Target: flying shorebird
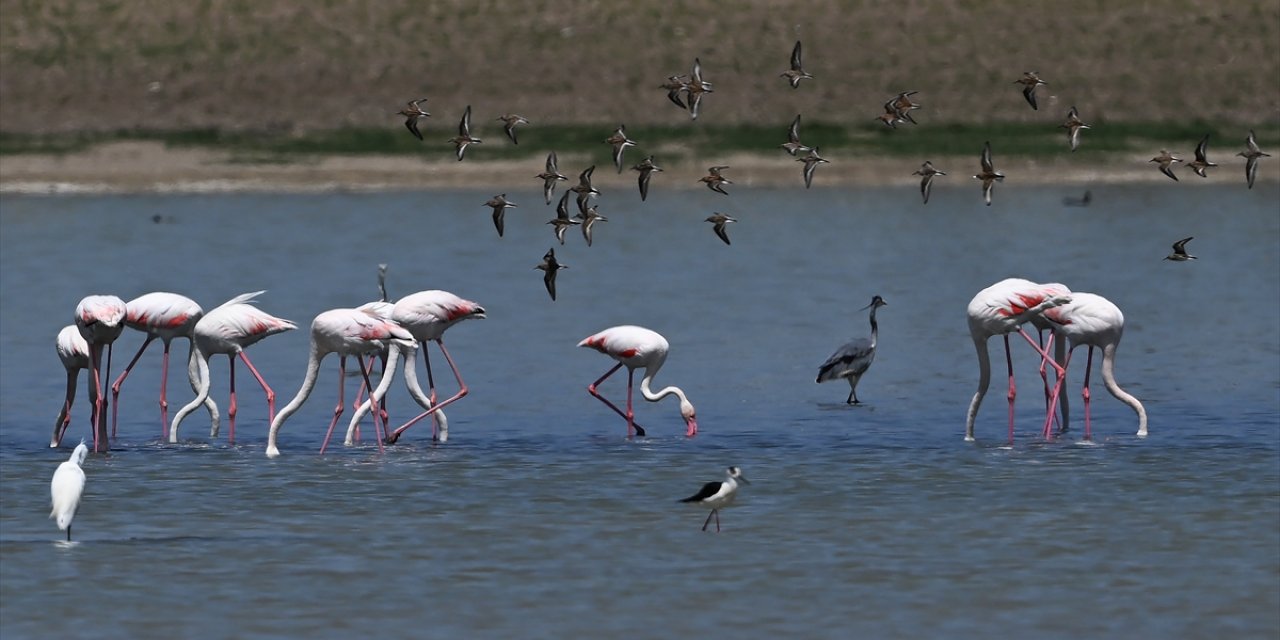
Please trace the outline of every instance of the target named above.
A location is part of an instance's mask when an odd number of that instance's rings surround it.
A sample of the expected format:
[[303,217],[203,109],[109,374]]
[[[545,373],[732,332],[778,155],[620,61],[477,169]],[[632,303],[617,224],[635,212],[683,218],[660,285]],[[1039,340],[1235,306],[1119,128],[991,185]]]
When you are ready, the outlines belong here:
[[1026,71],[1020,80],[1015,80],[1014,83],[1023,85],[1022,93],[1027,102],[1034,110],[1038,110],[1035,94],[1036,87],[1048,84],[1039,78],[1037,72],[1033,71]]
[[946,173],[935,169],[930,162],[926,160],[919,170],[915,171],[912,175],[918,175],[922,176],[920,189],[923,197],[924,204],[928,203],[931,191],[931,184],[934,177],[940,175],[945,176]]
[[562,245],[565,243],[564,236],[568,227],[579,224],[579,221],[571,218],[568,213],[568,200],[570,196],[570,192],[565,192],[557,206],[557,217],[545,223],[554,225],[554,232],[556,237]]
[[552,300],[556,301],[556,279],[558,270],[570,268],[566,265],[559,263],[555,257],[554,248],[550,248],[543,258],[542,262],[533,268],[544,271],[544,284]]
[[623,169],[622,155],[626,147],[636,145],[635,141],[629,139],[626,134],[625,129],[625,125],[620,124],[613,134],[603,141],[608,144],[612,145],[613,149],[612,156],[619,175]]
[[711,216],[707,217],[704,221],[713,223],[713,230],[718,237],[727,245],[731,244],[730,240],[727,234],[726,224],[730,222],[737,222],[736,219],[720,212],[716,212]]
[[913,124],[918,124],[908,112],[919,109],[921,105],[911,100],[910,96],[915,95],[919,91],[907,91],[898,94],[886,104],[886,110],[891,111],[897,115],[900,122],[904,120]]
[[646,199],[652,172],[663,172],[662,168],[653,163],[654,156],[650,155],[639,163],[631,168],[639,172],[638,181],[639,191],[643,202]]
[[1184,261],[1197,259],[1197,257],[1187,253],[1185,247],[1187,243],[1193,239],[1193,237],[1188,237],[1174,243],[1172,246],[1174,252],[1164,258],[1165,260],[1178,261]]
[[1245,157],[1247,161],[1245,169],[1248,187],[1251,190],[1255,181],[1257,171],[1258,161],[1260,157],[1270,157],[1270,155],[1261,151],[1256,141],[1256,137],[1253,130],[1251,130],[1246,140],[1247,149],[1243,152],[1240,152],[1236,155]]
[[495,119],[504,121],[504,130],[506,134],[514,144],[518,144],[515,127],[520,124],[529,124],[528,120],[517,114],[505,114]]
[[567,177],[558,172],[557,159],[556,151],[550,151],[546,160],[546,168],[544,172],[534,176],[544,181],[544,195],[546,204],[550,204],[557,182],[567,180]]
[[596,166],[594,164],[586,169],[579,175],[579,184],[569,188],[569,191],[577,194],[577,202],[580,210],[585,209],[585,204],[591,195],[599,195],[599,192],[592,185],[592,175]]
[[505,209],[509,207],[519,207],[515,203],[508,201],[503,193],[492,198],[485,203],[485,206],[490,206],[493,210],[492,216],[494,224],[500,237],[502,237],[504,232],[504,219]]
[[480,144],[483,140],[473,137],[470,133],[471,119],[471,106],[468,104],[459,124],[459,135],[448,140],[456,145],[456,153],[458,161],[463,160],[466,147],[471,144]]
[[683,503],[696,503],[711,506],[712,510],[703,525],[702,531],[706,531],[714,515],[717,527],[716,531],[720,533],[720,522],[718,514],[719,509],[732,502],[739,487],[739,481],[743,484],[751,484],[736,465],[727,468],[727,476],[724,482],[708,482],[695,494],[679,501]]
[[803,174],[806,189],[810,188],[814,173],[818,165],[822,163],[829,163],[829,161],[823,158],[819,154],[818,146],[810,149],[808,154],[804,157],[795,160],[804,163]]
[[1070,148],[1072,152],[1076,151],[1079,145],[1080,133],[1081,129],[1087,129],[1091,128],[1079,118],[1076,107],[1072,106],[1068,112],[1067,119],[1058,127],[1067,129]]
[[608,218],[598,213],[596,206],[591,206],[582,212],[581,228],[588,247],[592,246],[592,229],[596,222],[608,222]]
[[799,129],[801,121],[801,115],[798,113],[788,129],[788,142],[778,145],[791,155],[795,157],[799,151],[809,151],[810,147],[805,146],[800,142],[799,135]]
[[703,94],[713,92],[712,88],[712,83],[704,81],[702,78],[700,59],[696,58],[692,71],[691,79],[685,90],[689,101],[688,106],[692,120],[696,120],[699,114],[700,104]]
[[721,194],[728,195],[727,191],[724,190],[722,185],[727,184],[733,184],[731,181],[721,175],[722,171],[729,168],[729,166],[713,166],[708,168],[709,174],[698,180],[707,184],[708,188]]
[[405,109],[403,109],[397,113],[406,117],[405,125],[411,133],[421,141],[424,139],[418,128],[418,120],[423,117],[429,117],[430,113],[427,112],[419,106],[419,102],[425,102],[428,98],[409,101]]
[[1004,175],[994,170],[991,153],[991,147],[989,141],[986,141],[981,156],[981,165],[982,169],[981,173],[973,176],[973,178],[981,180],[984,200],[987,206],[991,205],[993,187],[994,181],[1003,181]]
[[793,89],[798,88],[801,79],[812,79],[813,77],[802,69],[801,46],[801,42],[798,40],[795,44],[790,57],[790,68],[779,76],[787,79]]
[[1162,149],[1159,155],[1148,161],[1158,163],[1158,167],[1161,172],[1172,179],[1178,182],[1178,179],[1171,169],[1171,164],[1175,162],[1182,162],[1182,159],[1175,157],[1166,150]]
[[1206,168],[1217,167],[1218,165],[1207,160],[1207,144],[1210,134],[1206,134],[1199,143],[1195,150],[1195,158],[1192,162],[1188,163],[1188,167],[1201,177],[1207,177]]
[[683,109],[688,109],[687,105],[681,100],[679,95],[681,91],[688,91],[688,76],[682,75],[675,75],[667,77],[667,82],[658,87],[668,90],[667,96],[669,100],[677,106]]

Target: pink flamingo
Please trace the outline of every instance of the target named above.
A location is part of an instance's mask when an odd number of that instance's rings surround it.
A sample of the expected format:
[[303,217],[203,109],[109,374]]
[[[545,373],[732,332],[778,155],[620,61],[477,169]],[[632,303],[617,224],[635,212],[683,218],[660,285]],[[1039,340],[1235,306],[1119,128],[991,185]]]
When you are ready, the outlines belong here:
[[[58,448],[71,421],[70,413],[77,387],[79,371],[90,367],[90,355],[89,346],[75,325],[68,325],[57,334],[56,345],[57,353],[67,373],[66,397],[54,425],[50,448]],[[96,403],[97,388],[91,386],[89,391],[91,403]]]
[[[674,393],[680,399],[680,412],[687,425],[686,437],[694,437],[697,432],[696,411],[680,387],[668,386],[655,393],[650,390],[650,383],[665,362],[669,349],[669,343],[661,334],[642,327],[630,325],[622,325],[606,329],[584,339],[578,343],[578,347],[590,347],[613,358],[618,363],[588,387],[588,392],[627,420],[628,434],[645,435],[644,429],[634,422],[633,399],[633,381],[635,368],[643,368],[645,373],[640,386],[643,397],[649,402],[657,402]],[[597,386],[624,365],[628,370],[627,408],[624,412],[597,392]]]
[[[1069,364],[1071,354],[1077,346],[1088,345],[1088,355],[1082,392],[1085,416],[1085,441],[1091,440],[1089,380],[1094,347],[1102,349],[1103,356],[1101,370],[1105,386],[1111,395],[1132,408],[1139,418],[1137,437],[1147,437],[1147,417],[1143,405],[1133,396],[1124,391],[1116,381],[1113,373],[1115,356],[1124,329],[1124,316],[1119,308],[1104,297],[1092,293],[1072,292],[1072,301],[1068,304],[1047,310],[1043,315],[1069,342],[1066,364]],[[1058,402],[1065,375],[1060,375],[1055,385],[1050,401],[1050,409]],[[1048,438],[1052,413],[1045,422],[1044,434]]]
[[969,328],[978,356],[980,371],[979,386],[971,401],[966,418],[966,441],[974,441],[974,423],[982,400],[989,386],[991,371],[987,342],[991,336],[1003,336],[1009,375],[1008,401],[1009,405],[1009,440],[1013,440],[1014,402],[1016,394],[1008,336],[1015,331],[1021,334],[1041,356],[1043,361],[1054,367],[1060,377],[1065,369],[1051,358],[1044,349],[1022,329],[1021,325],[1051,308],[1071,302],[1070,291],[1060,284],[1041,285],[1024,279],[1010,278],[996,283],[984,289],[974,296],[967,308]]
[[[387,444],[394,444],[404,431],[427,416],[438,416],[444,407],[466,396],[469,391],[443,341],[443,333],[455,324],[468,319],[482,319],[486,317],[484,307],[443,290],[427,290],[408,295],[396,302],[392,312],[392,320],[410,332],[415,339],[421,343],[428,379],[429,389],[428,402],[423,404],[420,387],[415,394],[416,372],[410,373],[414,365],[406,361],[406,381],[413,380],[410,386],[411,393],[423,407],[425,411],[387,435]],[[454,375],[460,390],[444,401],[438,402],[427,346],[428,342],[435,342],[439,347]],[[447,441],[447,423],[435,417],[433,424],[433,441]],[[354,432],[353,428],[349,426],[346,443],[351,444]]]
[[[229,420],[229,443],[234,443],[237,408],[235,384],[235,360],[237,356],[243,361],[265,392],[269,411],[268,423],[275,418],[275,394],[244,352],[248,347],[269,336],[296,329],[296,323],[269,315],[252,304],[264,290],[238,296],[203,315],[194,328],[195,358],[199,368],[197,397],[178,411],[169,430],[169,441],[177,444],[179,426],[185,417],[208,399],[210,387],[208,361],[214,354],[226,354],[229,360],[230,382],[230,402],[227,413]],[[216,438],[218,425],[215,420],[210,435]]]
[[[394,303],[390,301],[385,284],[388,264],[381,262],[378,266],[378,279],[380,295],[380,299],[363,304],[356,308],[357,310],[369,312],[385,320],[390,320]],[[381,374],[385,376],[388,363],[389,350],[384,348],[377,355],[381,360]],[[354,406],[358,409],[361,404],[361,398],[366,391],[371,391],[362,384],[357,390]],[[366,364],[362,363],[367,375],[371,375],[374,362],[374,356],[370,356]],[[384,402],[380,409],[380,414],[384,425],[388,420],[388,414]],[[356,431],[358,435],[358,425]]]
[[[148,346],[158,337],[163,343],[163,360],[159,402],[162,426],[162,438],[168,435],[168,420],[166,391],[171,340],[181,337],[191,341],[194,328],[203,315],[203,310],[196,302],[184,296],[166,292],[153,292],[138,297],[128,302],[125,322],[127,326],[145,332],[147,337],[135,355],[112,386],[112,437],[116,434],[118,398],[123,383]],[[197,389],[195,371],[189,355],[188,377],[193,391]],[[217,414],[216,406],[210,399],[206,405],[212,418]]]
[[[344,409],[345,364],[348,356],[377,353],[387,340],[412,349],[414,336],[393,322],[382,319],[372,314],[354,309],[334,309],[322,313],[315,318],[311,326],[311,344],[307,369],[301,388],[291,402],[279,411],[271,423],[266,451],[268,457],[280,456],[276,443],[278,431],[287,419],[302,406],[314,388],[320,364],[329,353],[336,353],[340,356],[339,367],[339,397],[326,437],[326,442]],[[392,349],[388,375],[393,375],[398,362],[398,350]],[[366,373],[364,377],[366,386],[373,388]],[[375,412],[375,429],[381,424]],[[382,451],[382,440],[378,439],[379,450]],[[374,401],[380,400],[375,391]]]
[[[91,295],[82,299],[77,306],[74,318],[77,329],[89,347],[91,379],[94,389],[89,395],[95,400],[92,415],[94,442],[94,452],[106,452],[108,445],[105,414],[106,403],[104,395],[103,380],[110,377],[111,346],[123,331],[126,312],[126,303],[118,297],[110,295]],[[104,376],[101,365],[103,346],[107,347],[107,364]]]

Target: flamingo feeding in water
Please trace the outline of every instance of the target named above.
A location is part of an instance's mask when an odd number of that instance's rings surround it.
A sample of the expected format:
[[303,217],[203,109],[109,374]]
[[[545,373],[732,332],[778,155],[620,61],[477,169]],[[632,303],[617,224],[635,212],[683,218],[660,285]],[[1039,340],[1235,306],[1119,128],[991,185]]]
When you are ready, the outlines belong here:
[[[84,298],[78,303],[74,317],[76,328],[89,347],[91,376],[90,380],[95,389],[89,394],[95,400],[92,415],[94,442],[93,452],[105,452],[108,445],[106,428],[103,380],[110,376],[111,346],[123,331],[127,305],[119,297],[111,295],[91,295]],[[105,374],[102,369],[102,350],[107,346],[107,362]]]
[[[421,345],[428,378],[430,395],[424,396],[416,380],[416,372],[408,371],[415,365],[406,361],[406,381],[411,393],[423,408],[423,412],[386,436],[388,445],[395,443],[404,431],[429,415],[438,416],[433,423],[433,441],[447,441],[447,424],[440,410],[467,395],[469,391],[443,341],[443,333],[455,324],[468,319],[482,319],[486,317],[484,307],[443,290],[427,290],[408,295],[397,302],[392,311],[392,320],[411,334]],[[455,394],[444,401],[438,402],[427,346],[428,342],[435,342],[439,347],[454,375],[460,388]],[[353,424],[349,427],[346,442],[349,446],[353,442],[355,417],[353,415]]]
[[[77,387],[79,371],[90,367],[90,357],[89,346],[75,325],[68,325],[59,332],[56,339],[57,354],[67,372],[66,397],[54,425],[50,448],[58,448],[71,421],[70,413]],[[97,387],[90,386],[90,403],[96,403]]]
[[[672,393],[680,399],[680,412],[687,425],[686,437],[694,437],[697,432],[696,412],[683,390],[675,386],[668,386],[655,393],[651,391],[650,384],[666,360],[670,344],[661,334],[642,327],[630,325],[610,327],[578,342],[578,347],[591,347],[619,362],[587,387],[588,392],[627,420],[628,435],[646,436],[644,429],[634,422],[633,399],[633,384],[635,368],[643,368],[645,373],[640,386],[643,397],[649,402],[658,402]],[[628,370],[627,408],[625,413],[597,391],[598,385],[624,365]]]
[[1009,439],[1013,439],[1014,402],[1016,394],[1008,336],[1014,332],[1019,332],[1040,355],[1043,361],[1054,367],[1059,377],[1063,375],[1064,368],[1047,355],[1046,351],[1022,329],[1021,325],[1051,308],[1071,302],[1070,291],[1060,284],[1038,284],[1024,279],[1010,278],[996,283],[977,293],[967,307],[969,329],[978,355],[980,374],[979,386],[972,399],[966,415],[966,441],[974,441],[974,423],[982,400],[989,386],[991,371],[987,342],[991,336],[1002,336],[1004,340],[1009,379],[1008,399],[1009,405]]
[[[283,424],[307,399],[314,387],[321,362],[330,352],[340,355],[339,368],[339,397],[326,437],[326,443],[344,409],[344,393],[347,357],[353,355],[360,356],[379,352],[387,341],[411,347],[414,339],[410,333],[395,323],[357,309],[334,309],[322,313],[315,318],[311,326],[311,341],[309,359],[304,379],[298,393],[275,417],[270,426],[266,451],[267,457],[278,457],[277,436]],[[398,362],[397,353],[393,348],[387,375],[393,375]],[[361,367],[366,386],[372,388],[365,370]],[[379,417],[375,412],[375,430],[380,423]],[[382,450],[382,438],[378,439],[378,446]],[[374,403],[379,400],[375,392]]]
[[[1066,364],[1069,364],[1071,354],[1077,346],[1085,345],[1089,348],[1082,393],[1084,405],[1085,441],[1091,440],[1089,380],[1094,347],[1102,349],[1101,374],[1106,387],[1113,397],[1131,407],[1137,415],[1139,423],[1136,436],[1147,437],[1147,417],[1143,405],[1133,396],[1122,389],[1116,381],[1113,373],[1115,356],[1124,329],[1124,315],[1116,305],[1102,296],[1090,293],[1073,292],[1071,303],[1044,311],[1043,317],[1054,325],[1056,331],[1062,333],[1069,342]],[[1050,402],[1050,411],[1058,399],[1066,376],[1060,375],[1054,387]],[[1051,415],[1046,420],[1044,432],[1048,437]]]
[[[227,411],[229,422],[229,442],[234,444],[237,407],[235,384],[235,358],[239,357],[265,391],[269,411],[268,424],[275,418],[275,394],[244,352],[246,348],[271,335],[295,329],[297,324],[268,314],[252,304],[257,296],[265,292],[259,291],[237,296],[204,315],[194,327],[193,338],[199,374],[196,398],[178,411],[169,430],[169,442],[178,443],[178,428],[184,418],[207,400],[210,388],[208,361],[214,354],[224,354],[228,356],[230,376],[230,399]],[[217,424],[215,420],[210,437],[217,437]]]
[[[126,304],[125,324],[129,327],[146,333],[147,337],[133,358],[112,385],[112,436],[115,437],[119,404],[118,399],[123,383],[149,345],[158,337],[163,343],[163,358],[159,402],[162,426],[162,437],[168,437],[168,406],[166,394],[170,348],[172,340],[179,337],[189,339],[193,350],[192,331],[203,315],[203,309],[194,300],[178,294],[163,292],[153,292],[137,297]],[[198,385],[189,353],[188,377],[192,388],[195,392]],[[216,406],[210,399],[206,405],[212,418],[218,414]]]

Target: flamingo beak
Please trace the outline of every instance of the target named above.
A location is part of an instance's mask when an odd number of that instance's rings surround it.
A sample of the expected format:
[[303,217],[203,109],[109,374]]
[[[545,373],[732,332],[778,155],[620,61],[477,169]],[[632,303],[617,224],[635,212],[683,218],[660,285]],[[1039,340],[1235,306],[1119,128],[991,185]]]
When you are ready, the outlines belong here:
[[686,437],[694,437],[697,433],[697,423],[695,418],[691,417],[686,418],[687,428]]

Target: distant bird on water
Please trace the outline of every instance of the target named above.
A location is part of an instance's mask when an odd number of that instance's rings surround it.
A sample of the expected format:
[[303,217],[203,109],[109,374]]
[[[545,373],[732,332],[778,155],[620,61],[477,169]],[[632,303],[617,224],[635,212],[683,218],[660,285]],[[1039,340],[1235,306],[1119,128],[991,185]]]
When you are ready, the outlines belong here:
[[725,214],[717,212],[708,217],[704,220],[713,224],[713,230],[718,237],[727,245],[731,244],[730,240],[727,234],[726,224],[732,222],[737,222],[736,219]]
[[1076,107],[1072,106],[1069,111],[1067,118],[1059,127],[1067,129],[1069,141],[1069,145],[1072,152],[1077,150],[1079,143],[1081,130],[1090,128],[1090,126],[1084,123],[1079,117]]
[[[627,420],[628,436],[634,433],[639,436],[646,436],[645,430],[635,423],[632,400],[634,371],[638,368],[646,370],[640,388],[643,398],[650,402],[657,402],[674,393],[680,402],[680,412],[687,425],[686,437],[694,437],[697,433],[696,412],[683,390],[675,386],[669,386],[654,392],[650,389],[651,382],[665,362],[669,349],[669,343],[661,334],[645,328],[631,325],[622,325],[606,329],[584,339],[578,343],[578,347],[590,347],[613,358],[618,363],[587,387],[588,392]],[[597,386],[623,366],[628,368],[627,410],[624,412],[597,391]]]
[[931,192],[931,185],[935,176],[945,176],[946,173],[938,170],[933,167],[930,161],[926,160],[917,171],[912,174],[922,176],[920,188],[924,204],[928,203]]
[[1195,237],[1187,237],[1172,244],[1173,252],[1164,258],[1165,260],[1178,261],[1184,261],[1197,259],[1197,257],[1187,253],[1185,245]]
[[788,152],[791,156],[796,156],[799,151],[809,151],[810,147],[803,145],[800,141],[799,130],[801,122],[801,115],[798,113],[788,129],[788,142],[778,145]]
[[471,126],[471,106],[467,105],[459,124],[459,136],[449,139],[456,147],[456,155],[458,161],[462,161],[464,157],[465,151],[468,145],[475,144],[481,144],[483,140],[472,136],[470,132]]
[[1207,143],[1209,139],[1209,134],[1206,134],[1199,143],[1195,150],[1195,158],[1192,162],[1188,163],[1188,167],[1192,169],[1196,174],[1203,178],[1207,176],[1206,169],[1219,166],[1215,163],[1210,162],[1207,158]]
[[820,366],[816,379],[818,383],[845,378],[852,389],[846,401],[847,404],[856,405],[860,403],[856,395],[856,387],[861,377],[869,368],[875,356],[878,332],[878,326],[876,320],[876,309],[888,304],[877,294],[865,309],[870,309],[870,318],[871,334],[870,338],[859,338],[842,345]]
[[650,181],[653,171],[661,172],[664,170],[655,164],[653,160],[655,156],[651,155],[646,158],[632,167],[632,169],[639,172],[638,181],[638,186],[642,201],[646,199]]
[[1020,80],[1015,80],[1014,83],[1023,85],[1022,92],[1027,102],[1034,110],[1038,110],[1035,93],[1036,87],[1048,84],[1040,79],[1037,72],[1033,71],[1026,71]]
[[984,145],[980,160],[982,172],[972,177],[982,181],[983,197],[986,205],[991,206],[993,187],[995,181],[1002,181],[1006,177],[994,169],[990,144],[988,140]]
[[1158,163],[1158,167],[1161,172],[1173,180],[1178,181],[1178,179],[1171,169],[1171,164],[1175,162],[1182,162],[1182,159],[1175,157],[1166,150],[1161,150],[1160,154],[1148,161]]
[[798,40],[795,44],[792,51],[790,59],[790,68],[779,75],[787,80],[793,89],[798,88],[801,79],[812,79],[813,76],[804,71],[802,63],[802,48],[801,41]]
[[565,192],[557,206],[557,217],[550,220],[545,224],[554,225],[554,233],[558,241],[563,245],[565,233],[568,227],[579,224],[579,221],[570,217],[568,211],[568,200],[570,196],[570,192]]
[[818,165],[824,163],[830,163],[819,155],[819,148],[815,146],[809,150],[808,154],[801,158],[797,158],[796,161],[804,163],[803,170],[803,177],[806,189],[810,188],[814,173]]
[[495,196],[488,200],[485,204],[493,209],[492,216],[494,224],[499,236],[502,237],[504,232],[504,225],[505,209],[509,207],[519,207],[515,203],[508,201],[504,193]]
[[544,195],[546,204],[550,205],[558,181],[566,181],[568,177],[558,172],[558,159],[555,151],[550,151],[546,160],[545,171],[536,176],[544,181]]
[[620,124],[612,135],[606,138],[604,142],[612,146],[612,157],[619,174],[623,171],[623,153],[627,147],[636,145],[635,141],[628,138],[625,131],[625,125]]
[[709,506],[713,508],[701,529],[705,532],[714,516],[717,527],[716,531],[720,533],[720,522],[718,514],[719,509],[731,503],[734,499],[739,488],[739,483],[746,484],[751,484],[736,465],[727,468],[727,476],[724,482],[708,482],[695,494],[679,501],[683,503],[695,503]]
[[424,102],[428,99],[425,98],[409,101],[405,109],[397,113],[406,117],[405,126],[411,133],[421,141],[423,137],[418,127],[418,122],[420,118],[427,117],[431,115],[419,106],[419,103]]
[[1236,154],[1247,159],[1245,170],[1247,180],[1248,188],[1252,189],[1256,178],[1258,163],[1260,157],[1270,157],[1270,155],[1261,151],[1256,141],[1255,131],[1251,130],[1246,140],[1247,150]]
[[729,195],[722,186],[728,184],[734,184],[722,175],[722,171],[731,167],[727,166],[713,166],[708,169],[708,175],[699,179],[699,182],[706,183],[709,189],[725,195]]
[[513,144],[518,144],[515,127],[520,124],[527,124],[530,122],[525,118],[517,114],[504,114],[496,119],[504,122],[504,131]]
[[1063,198],[1063,203],[1065,206],[1078,207],[1086,207],[1090,205],[1092,200],[1091,190],[1087,190],[1080,198],[1069,196]]
[[57,527],[66,532],[66,540],[71,542],[71,525],[80,505],[86,481],[82,466],[88,454],[88,449],[83,440],[75,448],[68,460],[61,463],[56,470],[51,480],[51,498],[52,510],[49,517],[56,520]]
[[552,300],[556,301],[556,280],[558,270],[570,268],[569,266],[558,262],[555,255],[554,248],[550,248],[543,258],[542,262],[533,268],[544,271],[544,285]]

